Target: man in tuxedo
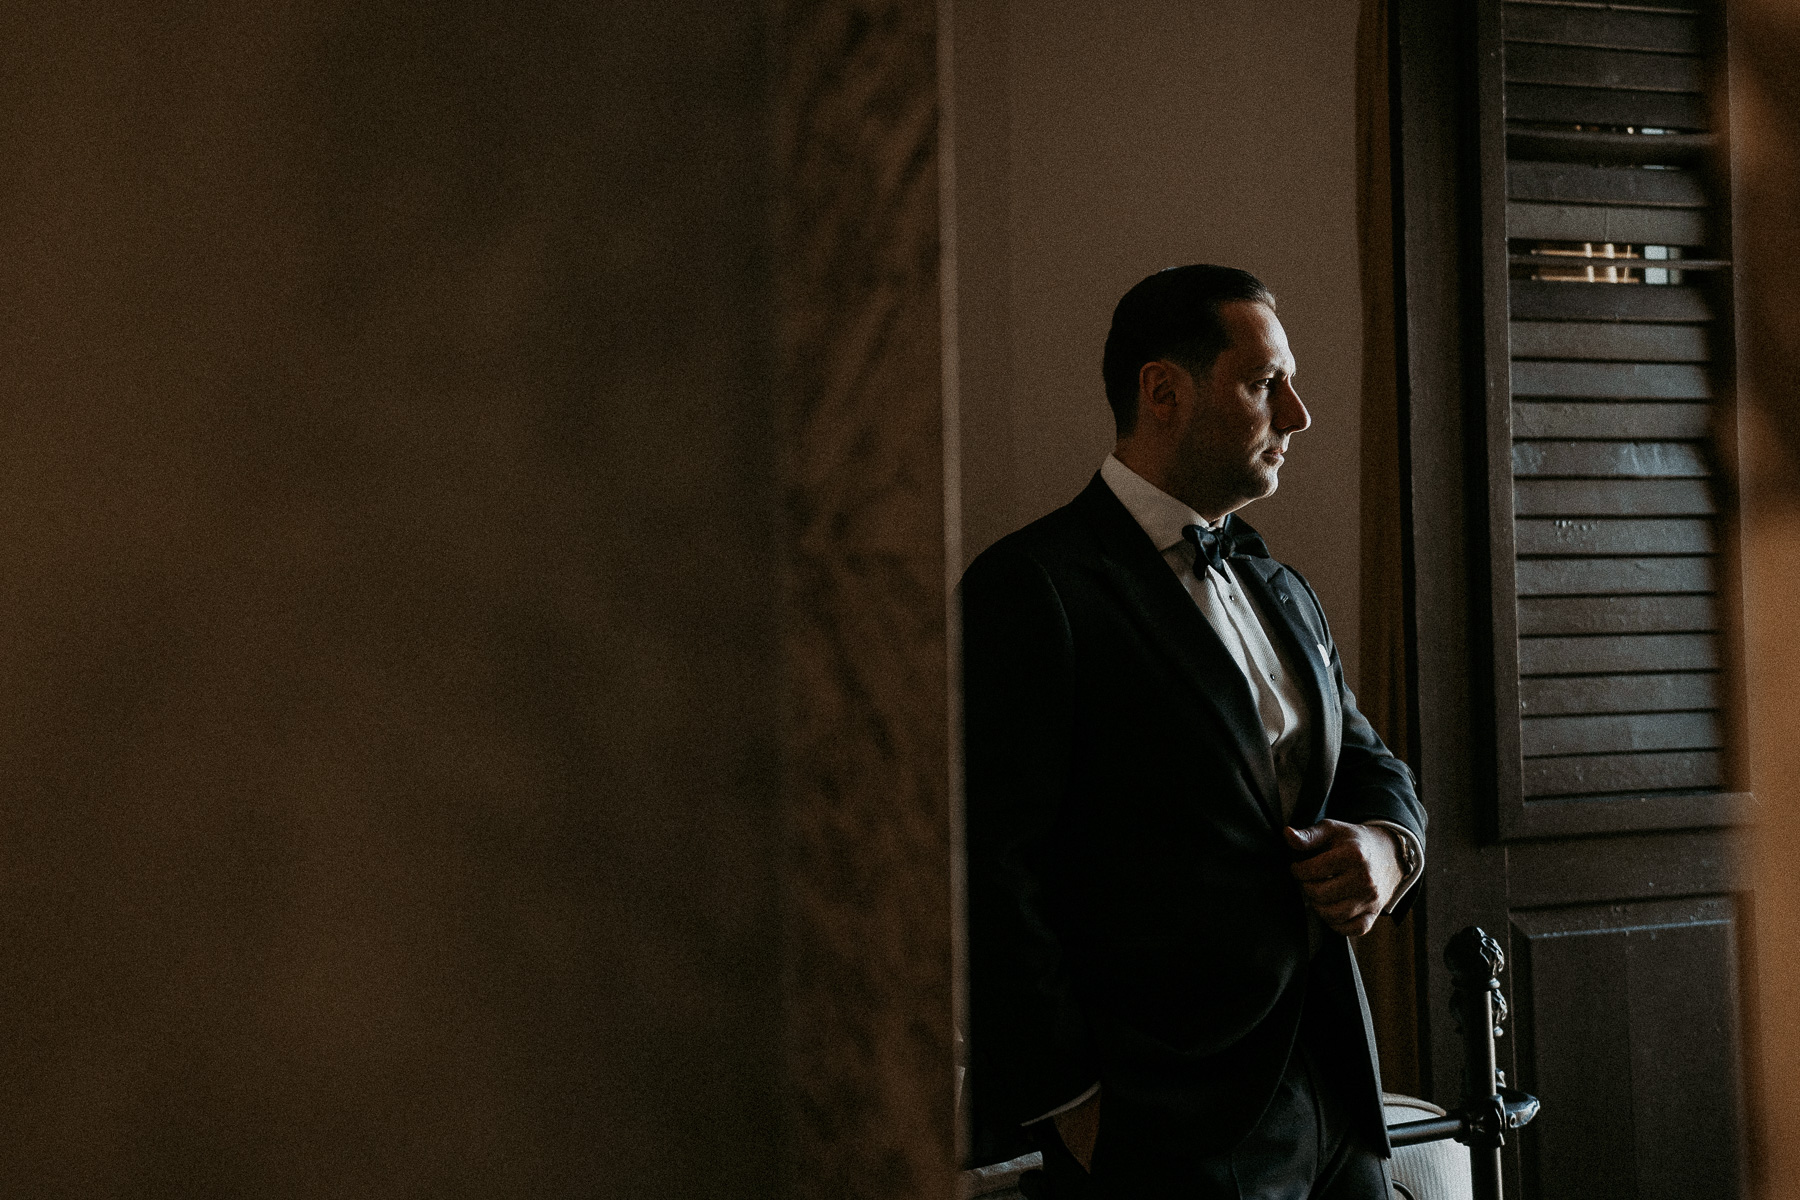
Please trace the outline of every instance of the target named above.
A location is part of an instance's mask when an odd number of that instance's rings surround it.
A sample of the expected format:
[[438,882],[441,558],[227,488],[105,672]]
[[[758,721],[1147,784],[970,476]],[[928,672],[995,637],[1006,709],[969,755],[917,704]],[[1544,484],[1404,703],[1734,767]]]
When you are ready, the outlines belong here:
[[983,552],[963,578],[972,1096],[978,1149],[1005,1154],[1029,1138],[1045,1151],[1049,1189],[1058,1196],[1388,1200],[1388,1151],[1371,1023],[1348,939],[1401,908],[1423,866],[1425,819],[1410,774],[1357,711],[1317,595],[1234,512],[1273,492],[1292,437],[1311,423],[1294,385],[1295,365],[1269,289],[1244,271],[1201,265],[1159,271],[1119,301],[1104,352],[1103,375],[1119,436],[1114,451],[1077,499]]

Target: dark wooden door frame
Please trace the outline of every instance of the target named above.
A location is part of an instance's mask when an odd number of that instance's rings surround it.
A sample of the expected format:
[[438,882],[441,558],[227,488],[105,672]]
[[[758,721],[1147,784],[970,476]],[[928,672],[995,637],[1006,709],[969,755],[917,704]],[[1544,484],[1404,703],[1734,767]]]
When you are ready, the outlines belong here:
[[[1724,796],[1662,819],[1645,804],[1603,801],[1561,819],[1547,811],[1527,815],[1521,804],[1512,504],[1494,504],[1491,480],[1510,482],[1511,422],[1508,335],[1505,153],[1499,0],[1391,0],[1390,44],[1397,336],[1411,744],[1431,816],[1430,869],[1416,921],[1422,1084],[1429,1099],[1453,1104],[1463,1092],[1461,1044],[1449,1021],[1451,983],[1439,957],[1446,937],[1475,923],[1494,934],[1513,961],[1514,903],[1538,910],[1735,894],[1740,888],[1730,822],[1740,816],[1739,797]],[[1520,1038],[1532,1037],[1528,1011],[1521,1029],[1511,1030],[1499,1047],[1501,1068],[1518,1083]],[[1504,1150],[1506,1195],[1518,1200],[1523,1172],[1517,1141]],[[1501,977],[1511,1006],[1529,986],[1515,969]],[[1678,840],[1655,830],[1685,829]]]
[[[1479,104],[1476,74],[1464,68],[1475,31],[1470,6],[1433,0],[1395,0],[1392,30],[1395,229],[1406,595],[1415,761],[1429,802],[1433,824],[1426,901],[1416,926],[1421,960],[1421,1075],[1431,1099],[1454,1101],[1462,1092],[1460,1043],[1438,1014],[1449,1011],[1449,979],[1436,968],[1435,946],[1455,928],[1450,921],[1482,925],[1504,941],[1508,918],[1504,881],[1505,846],[1472,835],[1492,810],[1493,746],[1470,731],[1492,728],[1491,643],[1484,631],[1489,618],[1483,329],[1481,203],[1475,134]],[[1510,1068],[1510,1046],[1502,1044],[1502,1067]]]

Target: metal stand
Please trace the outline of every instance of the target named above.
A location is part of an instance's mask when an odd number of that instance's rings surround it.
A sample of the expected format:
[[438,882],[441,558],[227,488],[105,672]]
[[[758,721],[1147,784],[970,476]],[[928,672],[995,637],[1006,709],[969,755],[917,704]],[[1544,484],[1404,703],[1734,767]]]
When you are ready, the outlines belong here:
[[1453,979],[1452,1010],[1457,1029],[1464,1036],[1466,1096],[1464,1103],[1446,1117],[1400,1124],[1388,1128],[1392,1145],[1401,1146],[1452,1138],[1470,1147],[1474,1200],[1500,1200],[1502,1192],[1500,1151],[1507,1131],[1521,1128],[1536,1116],[1540,1102],[1534,1097],[1504,1086],[1504,1078],[1498,1068],[1495,1040],[1502,1035],[1507,1009],[1497,977],[1504,968],[1504,955],[1496,940],[1473,925],[1454,935],[1444,950],[1444,961]]

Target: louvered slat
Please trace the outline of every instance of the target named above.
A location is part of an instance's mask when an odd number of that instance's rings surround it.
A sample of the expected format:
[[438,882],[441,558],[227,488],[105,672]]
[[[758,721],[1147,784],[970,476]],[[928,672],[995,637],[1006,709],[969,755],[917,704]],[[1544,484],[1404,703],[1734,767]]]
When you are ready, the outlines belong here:
[[1712,391],[1707,372],[1700,367],[1681,364],[1600,363],[1585,362],[1525,361],[1512,365],[1512,392],[1515,396],[1690,400],[1710,399]]
[[1513,404],[1514,436],[1520,439],[1587,439],[1616,440],[1626,431],[1657,440],[1698,440],[1706,437],[1713,413],[1708,405],[1676,402],[1654,403],[1595,401],[1526,401]]
[[1698,57],[1591,48],[1519,43],[1506,47],[1506,79],[1508,83],[1547,84],[1645,91],[1699,93],[1706,89],[1702,62]]
[[1681,13],[1609,10],[1590,5],[1575,7],[1510,2],[1503,7],[1504,36],[1511,42],[1534,42],[1628,50],[1698,54],[1703,49],[1697,17]]
[[1641,596],[1563,597],[1520,598],[1517,605],[1518,629],[1521,636],[1614,634],[1621,633],[1704,632],[1719,629],[1718,602],[1714,595],[1647,595]]
[[1618,132],[1554,129],[1510,128],[1506,135],[1508,155],[1515,158],[1600,165],[1643,164],[1671,165],[1698,164],[1714,151],[1717,142],[1712,134],[1672,134],[1648,136]]
[[[1647,261],[1622,254],[1613,259],[1608,259],[1603,255],[1573,259],[1566,253],[1559,253],[1555,250],[1523,251],[1515,249],[1507,254],[1510,265],[1521,267],[1550,268],[1565,272],[1571,265],[1583,265],[1591,260],[1595,267],[1603,269],[1608,266],[1630,271],[1646,267],[1655,268],[1674,268],[1686,273],[1729,270],[1733,264],[1730,260],[1718,258],[1700,258],[1685,254],[1677,261],[1655,260]],[[1606,280],[1611,283],[1625,280]]]
[[1708,712],[1675,712],[1665,713],[1527,717],[1523,723],[1523,750],[1526,757],[1670,750],[1717,749],[1723,744],[1717,714]]
[[1664,207],[1631,208],[1593,205],[1564,205],[1515,202],[1507,205],[1507,231],[1512,238],[1578,242],[1652,244],[1688,247],[1705,245],[1711,240],[1706,216],[1702,211]]
[[1718,670],[1720,666],[1717,636],[1713,634],[1658,634],[1585,637],[1520,638],[1520,669],[1522,675],[1600,674],[1697,670]]
[[1700,289],[1687,286],[1657,286],[1601,288],[1574,286],[1560,282],[1513,280],[1510,287],[1510,313],[1514,321],[1645,322],[1705,323],[1713,319],[1712,307]]
[[1514,162],[1508,166],[1508,196],[1510,200],[1587,204],[1605,204],[1705,209],[1706,200],[1696,173],[1684,170],[1647,171],[1635,168],[1598,167],[1564,163]]
[[1510,345],[1513,358],[1552,358],[1577,360],[1659,362],[1705,362],[1711,357],[1706,331],[1698,326],[1612,323],[1580,323],[1533,321],[1513,321],[1510,326]]
[[1530,797],[1636,793],[1655,790],[1707,790],[1719,788],[1723,781],[1721,757],[1718,751],[1677,751],[1657,754],[1605,755],[1526,759],[1524,765],[1524,793]]
[[1547,476],[1570,478],[1590,477],[1609,478],[1699,478],[1711,474],[1700,447],[1694,443],[1662,442],[1535,441],[1515,443],[1513,457],[1515,477]]
[[1616,675],[1526,679],[1521,684],[1521,713],[1529,715],[1567,715],[1616,712],[1691,711],[1717,708],[1719,704],[1718,676],[1714,673],[1693,672],[1689,673]]
[[1716,550],[1713,523],[1704,519],[1632,519],[1581,520],[1564,518],[1559,520],[1518,520],[1515,525],[1515,550],[1520,555],[1606,556],[1613,555],[1699,555],[1712,553]]
[[1523,559],[1517,565],[1517,596],[1710,593],[1716,586],[1710,557],[1541,559]]
[[1707,480],[1547,480],[1525,479],[1514,482],[1515,512],[1518,516],[1585,517],[1714,515],[1717,510],[1716,496]]
[[1686,132],[1704,130],[1708,123],[1707,101],[1703,95],[1678,92],[1652,92],[1551,85],[1515,84],[1507,90],[1507,112],[1514,120],[1566,125],[1645,126]]

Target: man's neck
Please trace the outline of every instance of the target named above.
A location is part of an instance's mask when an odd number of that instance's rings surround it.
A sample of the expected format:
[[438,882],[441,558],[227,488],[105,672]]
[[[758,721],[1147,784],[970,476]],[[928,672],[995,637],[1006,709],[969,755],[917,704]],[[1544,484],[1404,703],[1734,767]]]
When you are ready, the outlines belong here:
[[1155,487],[1185,504],[1212,525],[1217,526],[1229,513],[1244,505],[1221,499],[1192,494],[1172,477],[1170,456],[1158,454],[1132,440],[1122,440],[1116,443],[1113,454],[1120,462]]

